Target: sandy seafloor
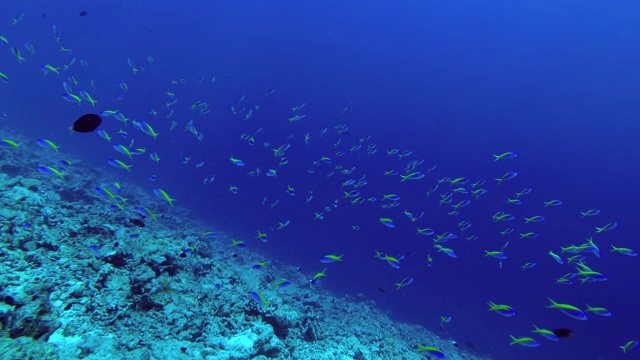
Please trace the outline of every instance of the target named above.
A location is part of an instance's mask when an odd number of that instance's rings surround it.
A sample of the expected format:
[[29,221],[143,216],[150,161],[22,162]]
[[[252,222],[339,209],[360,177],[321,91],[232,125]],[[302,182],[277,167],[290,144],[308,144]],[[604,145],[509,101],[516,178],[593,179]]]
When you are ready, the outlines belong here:
[[[213,230],[183,207],[162,205],[150,190],[120,181],[128,205],[155,203],[162,207],[164,214],[157,222],[145,218],[146,227],[134,226],[128,219],[138,218],[136,211],[110,209],[110,201],[93,189],[119,181],[114,173],[91,167],[61,153],[56,154],[33,145],[33,140],[0,131],[0,138],[13,140],[22,144],[19,148],[0,148],[0,227],[0,359],[429,359],[429,355],[416,353],[417,343],[442,349],[448,359],[481,359],[420,326],[394,322],[372,301],[362,297],[337,297],[320,285],[309,286],[310,274],[302,274],[295,266],[274,261],[262,270],[252,270],[252,265],[268,259],[248,248],[229,250],[233,234],[218,228],[216,239],[202,238],[201,233]],[[37,167],[54,165],[61,157],[73,162],[63,179],[38,172]],[[257,290],[269,301],[268,305],[258,303],[248,294]],[[275,290],[273,283],[286,278],[293,285]],[[184,254],[189,245],[195,249],[192,253]]]

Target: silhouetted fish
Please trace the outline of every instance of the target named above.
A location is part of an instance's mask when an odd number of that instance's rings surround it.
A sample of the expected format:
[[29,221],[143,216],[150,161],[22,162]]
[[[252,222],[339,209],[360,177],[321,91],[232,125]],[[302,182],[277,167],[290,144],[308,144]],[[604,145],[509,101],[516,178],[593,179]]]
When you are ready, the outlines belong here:
[[572,336],[573,335],[573,331],[569,329],[564,328],[560,328],[558,329],[554,329],[553,332],[558,338],[567,338]]
[[129,222],[135,226],[140,227],[145,227],[145,225],[143,221],[138,219],[129,219]]
[[78,118],[74,123],[72,129],[77,132],[85,133],[88,132],[92,132],[97,129],[100,125],[102,121],[101,117],[96,114],[85,114]]

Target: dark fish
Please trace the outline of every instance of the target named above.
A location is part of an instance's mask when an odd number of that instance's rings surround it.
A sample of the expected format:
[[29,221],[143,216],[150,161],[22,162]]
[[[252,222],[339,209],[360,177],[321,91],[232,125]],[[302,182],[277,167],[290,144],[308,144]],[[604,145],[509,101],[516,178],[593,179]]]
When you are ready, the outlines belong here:
[[80,16],[86,16],[88,12],[85,10],[80,11]]
[[382,287],[377,287],[377,290],[382,293],[386,293],[386,290]]
[[129,219],[129,222],[135,226],[140,227],[145,227],[145,225],[143,221],[139,219]]
[[73,130],[77,132],[83,133],[92,132],[97,129],[100,125],[102,121],[101,116],[94,114],[85,114],[76,120],[73,125]]
[[573,331],[569,329],[564,328],[560,328],[558,329],[554,329],[553,332],[558,338],[567,338],[572,336],[573,335]]

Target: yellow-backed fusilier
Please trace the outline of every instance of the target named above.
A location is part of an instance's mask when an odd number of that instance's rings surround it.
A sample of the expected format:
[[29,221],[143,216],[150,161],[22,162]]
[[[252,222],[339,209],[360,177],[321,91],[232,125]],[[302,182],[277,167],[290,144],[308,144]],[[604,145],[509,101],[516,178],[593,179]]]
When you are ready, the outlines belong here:
[[485,250],[485,257],[489,256],[492,257],[502,260],[506,259],[509,257],[501,251],[489,251]]
[[108,163],[114,167],[124,169],[128,171],[129,172],[131,172],[130,168],[134,166],[132,165],[128,165],[119,160],[115,159],[107,159]]
[[285,144],[275,149],[273,149],[272,148],[274,157],[282,157],[286,154],[284,153],[292,146],[289,144]]
[[321,258],[320,262],[325,263],[341,262],[344,255],[338,255],[328,254],[330,255],[326,255]]
[[263,242],[268,242],[268,235],[266,233],[262,233],[262,232],[258,230],[258,235],[254,238],[261,240]]
[[530,337],[523,337],[517,338],[511,335],[509,335],[512,341],[511,341],[510,345],[517,345],[529,347],[537,347],[541,345],[538,341]]
[[614,223],[609,223],[601,227],[595,227],[597,233],[599,233],[615,229],[618,225],[618,223]]
[[110,142],[111,138],[106,131],[105,131],[101,129],[97,131],[98,135],[102,138]]
[[534,327],[533,333],[536,333],[550,340],[555,341],[559,341],[559,337],[552,331],[547,329],[542,329],[538,327],[535,325],[533,325]]
[[513,216],[514,215],[503,212],[498,212],[492,216],[494,223],[500,221],[510,221],[516,218]]
[[546,201],[544,203],[545,207],[552,206],[559,206],[563,204],[563,201],[555,199],[554,200]]
[[0,140],[0,145],[1,147],[14,148],[18,148],[19,146],[19,144],[11,140],[7,139],[4,139]]
[[274,284],[274,288],[278,289],[280,288],[284,288],[292,285],[293,284],[289,281],[285,280],[279,280],[281,281],[276,281]]
[[503,316],[507,317],[511,317],[515,315],[516,314],[515,310],[511,307],[507,305],[501,304],[503,305],[496,304],[491,301],[490,300],[488,304],[490,307],[488,311],[493,312],[495,312]]
[[95,189],[99,194],[103,196],[107,196],[112,200],[116,199],[115,198],[115,195],[109,190],[107,188],[101,187],[96,187]]
[[151,217],[154,221],[157,221],[156,218],[158,215],[151,212],[151,210],[145,207],[140,207],[139,206],[138,211],[140,214],[140,215],[145,217],[147,216]]
[[47,149],[51,149],[57,152],[58,152],[58,148],[60,147],[51,141],[46,139],[37,139],[36,142],[38,145],[42,147]]
[[18,23],[24,18],[25,14],[24,12],[21,12],[19,15],[12,19],[12,25],[16,25]]
[[41,166],[37,168],[38,171],[44,174],[51,175],[55,175],[62,179],[64,179],[64,175],[66,175],[55,168],[50,166]]
[[246,164],[243,161],[232,156],[231,156],[229,160],[235,165],[238,166],[243,166]]
[[552,309],[558,309],[566,315],[578,320],[587,320],[588,318],[584,312],[578,308],[574,306],[567,304],[562,304],[556,302],[550,298],[547,299],[552,303],[546,307]]
[[283,222],[279,222],[277,227],[276,230],[280,230],[285,228],[286,227],[290,224],[290,219],[289,221],[288,219]]
[[401,175],[402,180],[400,181],[403,182],[407,180],[417,180],[421,179],[425,177],[425,174],[421,172],[414,172],[404,176],[406,175]]
[[40,66],[41,71],[43,72],[43,76],[46,76],[52,73],[58,74],[59,75],[60,74],[59,70],[60,68],[59,67],[55,67],[49,64],[45,64],[47,65]]
[[523,202],[521,200],[517,199],[513,199],[507,198],[506,203],[510,204],[521,205]]
[[545,218],[546,217],[537,215],[528,218],[526,217],[524,218],[525,222],[526,223],[530,223],[541,222],[545,220]]
[[426,353],[435,358],[443,360],[446,360],[446,357],[444,353],[439,349],[435,347],[428,346],[424,346],[418,343],[417,346],[418,347],[416,351],[419,353]]
[[433,246],[439,251],[437,252],[442,252],[449,256],[453,258],[457,258],[457,254],[450,248],[446,248],[441,246],[437,244]]
[[323,271],[316,273],[313,277],[311,281],[310,281],[312,285],[315,285],[322,277],[326,277],[326,272],[327,268],[324,268]]
[[381,218],[380,217],[379,222],[386,226],[390,228],[395,228],[395,225],[392,219],[388,218]]
[[156,188],[156,189],[153,190],[155,195],[161,199],[162,199],[168,202],[171,206],[173,205],[172,202],[176,200],[170,197],[164,190]]
[[625,353],[632,349],[637,348],[640,343],[640,342],[639,342],[635,340],[632,340],[619,347],[622,349],[623,353]]
[[82,99],[74,94],[66,93],[62,95],[63,99],[71,103],[77,104],[79,106],[81,105]]
[[516,193],[516,197],[519,197],[524,196],[530,194],[533,190],[530,188],[526,188],[521,191]]
[[156,152],[152,152],[149,154],[151,159],[158,164],[160,160],[160,159],[157,153]]
[[431,228],[424,228],[422,229],[418,227],[417,230],[417,234],[429,236],[435,234],[435,230],[434,230]]
[[143,121],[134,121],[133,123],[136,128],[137,128],[144,133],[148,135],[154,137],[154,141],[159,134],[155,132],[153,128],[147,123]]
[[232,241],[232,245],[231,243],[230,247],[245,248],[246,248],[246,246],[244,242],[240,241],[236,241],[235,239],[231,239]]
[[573,283],[572,279],[577,275],[574,273],[568,273],[563,276],[559,278],[556,279],[556,284],[563,284],[568,285],[573,284]]
[[52,30],[54,34],[54,38],[57,44],[58,43],[59,43],[61,38],[59,30],[55,24],[52,25]]
[[518,156],[516,153],[512,152],[504,152],[503,154],[497,155],[493,154],[494,160],[494,161],[498,161],[504,159],[512,159]]
[[594,216],[599,215],[601,211],[598,209],[592,209],[582,212],[580,212],[581,216],[581,218],[584,218],[590,216]]
[[[117,120],[124,123],[126,126],[129,119],[124,114],[118,111],[113,115],[116,120]],[[139,129],[139,123],[134,120],[134,121],[131,122],[133,123],[135,127]]]
[[521,266],[522,270],[530,269],[531,268],[535,267],[536,263],[534,262],[529,262]]
[[13,55],[15,56],[19,63],[20,63],[23,61],[25,61],[25,59],[21,56],[19,48],[13,47],[11,49]]
[[538,234],[533,232],[529,232],[525,233],[520,233],[520,239],[529,238],[533,238],[538,237]]
[[127,155],[130,159],[132,158],[132,154],[131,152],[126,146],[118,144],[114,144],[116,145],[113,145],[114,150],[121,153],[122,154]]
[[406,277],[398,283],[393,283],[397,286],[396,290],[398,290],[411,284],[414,280],[414,278],[410,277]]
[[394,268],[399,269],[400,267],[400,261],[401,259],[394,257],[382,254],[380,252],[379,256],[377,251],[376,250],[377,255],[381,260],[385,261],[391,266]]
[[104,117],[114,116],[120,112],[117,110],[104,110],[99,114]]
[[296,193],[294,188],[289,185],[287,185],[287,190],[285,190],[286,193],[291,196],[295,196]]
[[507,172],[509,173],[505,173],[501,178],[495,178],[496,181],[498,181],[498,185],[507,180],[509,180],[514,178],[519,174],[516,172]]
[[589,312],[602,316],[609,317],[607,316],[612,316],[612,313],[607,309],[603,307],[592,307],[587,304],[587,308],[585,311],[585,312]]
[[615,245],[611,245],[612,248],[611,252],[615,252],[623,254],[629,256],[637,256],[638,254],[638,253],[628,248],[618,247],[613,246]]
[[298,111],[306,106],[306,103],[304,102],[299,105],[295,106],[294,105],[291,109],[293,113],[294,112]]
[[264,268],[267,262],[268,261],[262,261],[264,262],[259,262],[252,266],[252,268],[258,270]]
[[302,119],[306,118],[307,115],[305,114],[298,114],[296,115],[288,118],[288,119],[290,123],[293,122],[298,121]]
[[562,265],[564,264],[564,262],[560,256],[554,253],[552,252],[554,251],[549,251],[548,255],[549,254],[557,262]]
[[266,306],[270,303],[263,297],[263,295],[257,292],[250,292],[250,295],[255,301],[264,305]]
[[92,105],[90,106],[95,106],[95,103],[99,102],[95,100],[94,100],[89,93],[83,90],[80,90],[79,93],[82,98],[87,101]]

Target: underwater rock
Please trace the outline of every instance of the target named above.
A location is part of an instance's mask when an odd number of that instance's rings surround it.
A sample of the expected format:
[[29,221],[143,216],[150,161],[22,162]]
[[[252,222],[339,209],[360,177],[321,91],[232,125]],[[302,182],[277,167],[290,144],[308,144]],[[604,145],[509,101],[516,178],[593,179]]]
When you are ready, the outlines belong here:
[[5,316],[0,315],[0,318],[4,317],[3,322],[6,322],[3,327],[9,331],[9,338],[28,337],[38,340],[42,338],[46,340],[53,332],[61,326],[59,319],[52,311],[48,298],[48,294],[41,294],[33,296],[30,302],[19,307],[15,307],[14,311],[7,313],[5,311]]
[[303,339],[308,342],[314,342],[318,340],[318,337],[315,325],[313,323],[309,322],[308,322],[306,326],[306,330],[304,332]]
[[126,266],[128,261],[132,259],[132,255],[131,255],[127,253],[118,252],[113,254],[107,255],[102,258],[103,261],[110,264],[116,268],[122,268]]
[[143,228],[145,227],[145,223],[142,220],[138,219],[129,219],[129,223],[133,225],[134,226]]
[[164,305],[154,301],[149,295],[143,295],[137,298],[139,299],[133,301],[133,308],[140,311],[147,312],[152,310],[159,311],[163,311]]
[[290,305],[284,304],[273,311],[273,316],[269,316],[265,317],[265,321],[272,326],[275,334],[279,339],[286,339],[289,333],[289,329],[293,328],[300,327],[302,321],[302,317],[299,312],[292,308]]
[[[150,225],[142,229],[128,223],[130,215],[110,209],[108,201],[83,191],[116,180],[102,170],[84,168],[80,161],[73,161],[75,173],[63,182],[21,178],[12,179],[0,167],[0,214],[3,243],[0,249],[0,335],[0,358],[5,359],[200,359],[219,360],[242,359],[394,359],[419,360],[425,357],[415,352],[415,339],[421,339],[444,350],[451,359],[473,358],[419,326],[410,327],[394,322],[372,302],[350,297],[335,297],[322,285],[309,289],[309,273],[294,265],[287,265],[256,253],[249,247],[242,249],[230,248],[231,236],[216,228],[219,237],[215,241],[199,236],[212,225],[198,220],[194,215],[176,206],[160,221],[143,220]],[[17,161],[30,161],[15,168],[17,173],[31,174],[36,166],[51,160],[39,154],[26,152]],[[123,184],[132,203],[152,203],[154,196],[133,184]],[[249,294],[255,291],[263,294],[269,305],[254,301]],[[259,271],[251,268],[256,262],[269,260],[269,266]],[[274,283],[286,279],[292,286],[274,288]]]

